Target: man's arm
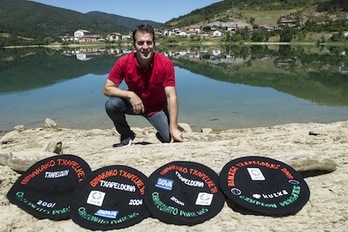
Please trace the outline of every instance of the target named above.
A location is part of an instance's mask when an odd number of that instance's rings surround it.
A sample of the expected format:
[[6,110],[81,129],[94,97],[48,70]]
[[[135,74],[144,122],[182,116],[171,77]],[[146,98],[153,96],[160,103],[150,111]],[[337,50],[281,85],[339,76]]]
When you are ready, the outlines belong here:
[[171,136],[171,142],[177,141],[182,142],[183,140],[182,134],[180,130],[178,128],[178,121],[177,123],[178,117],[178,105],[176,92],[176,88],[171,86],[167,86],[166,88],[165,86],[165,93],[167,98],[167,102],[169,115],[169,128]]
[[134,113],[138,114],[145,111],[144,106],[142,100],[132,91],[122,90],[124,89],[119,88],[119,84],[115,83],[108,79],[107,79],[104,85],[103,90],[104,95],[109,96],[107,97],[112,97],[112,96],[121,98],[126,99],[129,101],[133,108]]

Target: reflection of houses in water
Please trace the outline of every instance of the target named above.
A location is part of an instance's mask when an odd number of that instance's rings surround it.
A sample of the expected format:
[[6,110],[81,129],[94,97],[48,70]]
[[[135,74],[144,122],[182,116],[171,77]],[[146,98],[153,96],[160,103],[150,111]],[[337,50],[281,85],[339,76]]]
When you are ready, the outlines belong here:
[[348,66],[342,65],[340,67],[339,65],[338,71],[344,74],[348,74]]
[[[188,61],[203,65],[217,65],[222,64],[223,67],[242,67],[246,65],[252,66],[252,60],[267,61],[267,65],[273,64],[277,69],[288,70],[295,68],[303,69],[306,64],[303,64],[301,59],[296,56],[291,56],[289,55],[285,56],[273,54],[266,54],[263,56],[257,56],[257,58],[252,56],[252,51],[244,51],[228,49],[227,51],[223,49],[213,48],[190,48],[174,51],[176,50],[170,50],[162,52],[164,55],[173,60],[178,60],[183,63]],[[131,48],[108,47],[106,48],[85,48],[63,51],[63,55],[74,57],[82,61],[86,61],[91,59],[96,56],[107,54],[116,57],[120,57],[133,51]],[[321,66],[319,70],[329,70],[344,74],[348,74],[348,67],[344,59],[336,65],[328,64]],[[340,53],[342,57],[346,56],[345,50]],[[318,67],[318,61],[314,61],[311,63]]]
[[181,51],[174,51],[176,52],[170,51],[166,52],[163,54],[172,59],[174,59],[187,58],[191,60],[195,60],[195,59],[199,60],[200,58],[200,54],[197,52],[192,52],[189,50],[185,50]]
[[284,59],[276,58],[274,61],[276,67],[279,68],[289,67],[289,66],[293,65],[294,62],[293,59]]
[[76,54],[76,58],[80,60],[85,61],[92,59],[95,55],[96,56],[100,55],[105,51],[98,48],[82,48],[78,54]]
[[97,48],[81,48],[79,49],[71,50],[67,50],[63,51],[63,55],[70,56],[74,56],[79,60],[86,61],[91,59],[96,56],[102,55],[105,53],[116,56],[121,56],[130,52],[132,51],[126,49],[110,48],[112,49]]
[[[226,63],[236,65],[240,65],[250,60],[250,57],[244,58],[240,58],[230,54],[225,54],[219,49],[206,50],[196,51],[192,51],[189,49],[185,50],[163,52],[163,54],[171,59],[185,59],[193,61],[200,61],[205,60],[209,63],[215,64]],[[75,56],[79,60],[86,61],[91,59],[96,56],[102,55],[103,54],[107,54],[119,57],[126,54],[130,53],[132,50],[117,48],[110,48],[106,49],[98,48],[79,48],[81,49],[69,50],[63,51],[63,54],[67,56]]]
[[244,64],[250,60],[251,58],[250,56],[246,57],[240,57],[236,56],[233,54],[225,54],[219,49],[214,49],[210,51],[208,51],[205,53],[209,55],[209,59],[207,59],[207,62],[211,64],[229,64],[233,66],[239,66]]
[[121,55],[127,54],[131,52],[131,50],[126,49],[114,48],[110,48],[112,49],[108,49],[107,52],[110,55],[119,56],[123,56]]
[[187,54],[191,52],[188,50],[182,50],[180,51],[170,51],[164,52],[164,55],[170,58],[174,59],[178,59],[184,57],[186,57]]
[[77,55],[76,53],[76,58],[79,60],[86,61],[92,59],[92,57],[88,57],[88,54],[82,53],[78,53]]
[[219,49],[212,49],[214,50],[194,51],[187,50],[177,51],[169,51],[164,53],[166,56],[172,59],[185,59],[193,61],[199,61],[206,60],[206,62],[213,64],[230,64],[236,66],[242,65],[247,62],[252,58],[249,56],[245,58],[241,57],[238,57],[232,54],[225,54]]
[[82,49],[74,50],[64,51],[63,54],[67,56],[74,56],[79,60],[86,61],[91,59],[95,56],[102,55],[105,51],[105,49],[95,48],[80,48]]
[[239,57],[229,54],[223,54],[219,56],[210,56],[210,59],[206,62],[213,64],[229,64],[233,66],[237,66],[242,65],[249,61],[250,60],[250,56],[245,58],[241,57]]

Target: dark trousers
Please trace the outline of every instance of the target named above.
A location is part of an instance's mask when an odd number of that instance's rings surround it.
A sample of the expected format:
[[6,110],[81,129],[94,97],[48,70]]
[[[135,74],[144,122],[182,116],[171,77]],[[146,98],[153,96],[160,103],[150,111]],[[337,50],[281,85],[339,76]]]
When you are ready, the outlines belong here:
[[106,113],[110,118],[112,120],[117,131],[121,136],[121,137],[126,136],[132,132],[126,120],[126,114],[131,115],[137,115],[145,117],[158,132],[157,136],[161,142],[170,142],[171,138],[169,128],[169,118],[167,109],[157,112],[149,117],[143,114],[136,114],[133,112],[131,104],[125,99],[120,98],[116,97],[111,97],[105,104]]

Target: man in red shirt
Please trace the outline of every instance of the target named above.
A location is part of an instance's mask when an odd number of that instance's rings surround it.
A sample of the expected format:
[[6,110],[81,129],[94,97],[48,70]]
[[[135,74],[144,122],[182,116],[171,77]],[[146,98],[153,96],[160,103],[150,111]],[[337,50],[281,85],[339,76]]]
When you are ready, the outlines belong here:
[[[174,67],[170,59],[166,57],[162,54],[154,51],[155,45],[155,37],[153,28],[148,23],[137,27],[133,32],[133,44],[135,51],[119,58],[110,72],[103,89],[103,93],[110,98],[105,104],[106,112],[113,122],[117,131],[121,135],[120,142],[113,146],[126,146],[131,144],[135,137],[135,133],[130,128],[126,120],[125,114],[137,115],[141,115],[147,118],[149,122],[153,125],[158,132],[157,137],[163,142],[183,141],[182,135],[177,126],[178,112],[178,107],[175,83],[175,78]],[[128,87],[128,90],[124,90],[118,87],[124,79]]]

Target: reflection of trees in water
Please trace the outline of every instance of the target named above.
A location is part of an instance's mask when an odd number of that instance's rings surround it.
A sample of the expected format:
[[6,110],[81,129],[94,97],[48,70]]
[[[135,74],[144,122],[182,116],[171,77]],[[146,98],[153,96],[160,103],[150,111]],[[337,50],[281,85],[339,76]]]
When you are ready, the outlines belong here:
[[[160,50],[178,66],[207,77],[218,80],[255,86],[270,87],[289,94],[326,105],[348,105],[348,65],[347,48],[335,47],[326,48],[322,47],[264,46],[239,46],[205,47],[196,46],[180,48],[173,47],[168,50]],[[0,92],[20,91],[49,85],[59,81],[81,77],[90,73],[102,75],[106,75],[119,57],[131,51],[129,48],[85,48],[81,49],[73,48],[65,50],[39,49],[27,49],[4,49],[0,54],[0,82]],[[78,53],[83,61],[76,58]]]
[[[266,46],[253,46],[249,47],[227,47],[228,55],[235,58],[231,64],[225,62],[215,63],[207,61],[211,59],[209,53],[202,55],[207,59],[196,60],[183,57],[173,61],[178,66],[207,77],[218,80],[255,86],[266,87],[270,87],[282,92],[325,105],[348,105],[348,74],[344,67],[347,67],[348,61],[346,56],[337,56],[337,50],[324,50],[317,49],[314,51],[308,51],[301,47],[283,46],[271,49]],[[344,54],[344,49],[340,49],[340,54]],[[226,57],[226,53],[221,53],[223,56]]]
[[103,74],[108,73],[110,69],[114,64],[117,58],[112,56],[100,55],[88,60],[82,61],[75,58],[75,56],[68,56],[62,55],[62,51],[58,50],[50,50],[49,54],[46,49],[17,49],[11,50],[5,49],[4,53],[0,53],[0,60],[8,60],[8,62],[0,62],[0,80],[2,84],[0,86],[0,92],[4,92],[19,91],[42,87],[61,81],[80,77],[90,73],[97,74]]
[[[260,60],[267,60],[272,59],[274,62],[274,66],[278,68],[290,71],[295,71],[300,68],[302,71],[307,69],[320,71],[321,69],[330,70],[333,72],[338,72],[345,73],[348,65],[348,57],[344,54],[348,54],[348,49],[343,47],[341,48],[331,48],[327,49],[310,47],[310,49],[303,47],[293,47],[288,45],[286,46],[226,46],[219,49],[205,49],[197,50],[197,48],[192,52],[191,50],[183,52],[167,52],[168,56],[173,59],[187,59],[193,61],[198,61],[203,60],[208,61],[208,63],[219,65],[226,63],[236,66],[240,66],[245,65],[250,67],[252,65],[251,61]],[[191,55],[195,52],[196,56]]]
[[[201,46],[177,48],[178,47],[172,47],[167,50],[158,50],[172,59],[186,59],[194,61],[204,60],[217,65],[225,63],[240,65],[242,62],[251,65],[250,60],[258,60],[273,59],[275,65],[279,68],[299,67],[304,68],[311,65],[320,64],[320,67],[326,67],[326,70],[330,66],[334,67],[334,70],[344,71],[348,64],[348,48],[342,47],[331,47],[327,48],[321,47],[317,48],[312,46],[308,47],[301,46],[295,47],[287,45],[281,46],[262,46],[258,45],[248,46],[232,46],[213,47],[205,47]],[[10,61],[5,66],[27,62],[25,58],[28,56],[37,60],[47,55],[52,56],[56,56],[60,54],[82,60],[90,60],[105,55],[110,55],[117,58],[133,50],[128,47],[122,48],[111,47],[105,48],[85,48],[71,48],[63,50],[43,49],[19,49],[11,50],[5,49],[0,55],[1,61]]]

